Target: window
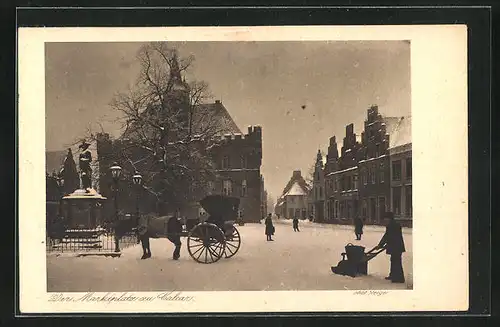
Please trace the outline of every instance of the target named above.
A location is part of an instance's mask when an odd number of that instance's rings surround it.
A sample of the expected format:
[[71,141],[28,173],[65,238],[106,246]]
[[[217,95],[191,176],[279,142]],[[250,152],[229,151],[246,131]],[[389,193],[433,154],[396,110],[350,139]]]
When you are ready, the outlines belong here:
[[412,158],[407,158],[406,161],[406,179],[411,180],[412,178]]
[[396,181],[400,181],[401,179],[401,162],[399,159],[398,161],[394,161],[392,164],[392,180]]
[[405,213],[407,217],[412,217],[412,188],[411,186],[407,186],[405,190]]
[[351,190],[352,182],[351,183],[352,177],[350,176],[346,176],[346,189]]
[[323,195],[323,190],[321,186],[319,188],[319,197],[321,198]]
[[241,190],[241,197],[245,197],[247,194],[247,181],[245,180],[242,181]]
[[242,155],[241,158],[241,167],[242,169],[246,169],[247,167],[247,157],[244,155]]
[[294,209],[289,209],[289,217],[287,218],[293,218],[294,213]]
[[329,187],[330,191],[333,190],[333,181],[331,180],[329,180]]
[[305,219],[307,215],[306,209],[304,209],[306,208],[302,209],[302,218]]
[[367,201],[365,198],[362,203],[362,217],[365,218],[367,217]]
[[230,163],[229,158],[228,156],[224,156],[222,162],[222,169],[229,169],[230,167]]
[[366,169],[363,169],[362,172],[362,181],[364,185],[367,185],[367,173]]
[[223,194],[226,195],[231,195],[232,193],[232,184],[230,180],[224,180],[223,183]]
[[353,190],[357,190],[358,186],[358,177],[359,176],[355,175],[353,177]]
[[335,200],[334,203],[334,218],[338,218],[339,214],[339,204],[338,200]]
[[371,178],[371,183],[374,184],[376,183],[376,165],[373,165],[371,169],[371,175],[370,180]]
[[385,176],[384,165],[382,162],[380,165],[380,170],[379,175],[380,183],[384,183],[385,181]]
[[290,196],[291,200],[291,203],[295,203],[295,197],[294,196]]
[[393,200],[392,198],[393,203],[393,207],[394,215],[400,215],[401,213],[401,187],[397,187],[393,188]]

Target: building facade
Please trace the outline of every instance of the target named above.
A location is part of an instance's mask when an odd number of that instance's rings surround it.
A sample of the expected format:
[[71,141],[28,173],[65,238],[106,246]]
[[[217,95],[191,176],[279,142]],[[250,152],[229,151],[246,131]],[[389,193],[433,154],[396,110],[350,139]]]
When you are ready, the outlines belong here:
[[293,171],[293,173],[282,194],[278,200],[275,210],[276,214],[286,219],[292,219],[296,217],[300,219],[306,219],[310,213],[308,209],[309,198],[310,190],[305,180],[302,176],[300,170]]
[[403,226],[411,226],[412,214],[412,188],[411,184],[412,176],[411,153],[411,117],[385,117],[380,114],[377,106],[371,106],[367,111],[367,117],[364,123],[364,129],[361,135],[361,143],[356,138],[353,124],[347,125],[340,156],[335,135],[330,138],[326,163],[323,168],[326,209],[324,222],[341,224],[352,224],[354,218],[359,216],[364,219],[365,224],[383,224],[385,211],[391,210]]
[[[340,156],[333,163],[333,158],[337,154],[333,149],[329,149],[329,152],[333,152],[332,157],[327,159],[327,167],[329,159],[331,163],[328,168],[328,172],[325,176],[325,181],[328,191],[328,200],[327,204],[328,218],[329,222],[341,224],[347,224],[351,223],[352,219],[358,215],[359,206],[358,199],[358,163],[361,157],[362,152],[361,145],[357,140],[354,130],[354,125],[350,124],[346,126],[346,134],[344,138]],[[330,139],[330,147],[337,147],[335,140]]]
[[364,130],[362,133],[362,143],[363,159],[359,161],[359,174],[360,178],[359,187],[359,199],[361,208],[360,215],[366,224],[379,224],[383,221],[390,197],[390,185],[389,176],[390,172],[389,151],[388,153],[390,135],[387,129],[388,122],[393,118],[384,119],[378,111],[378,106],[372,106],[367,113],[367,118],[364,123]]
[[318,222],[325,222],[325,187],[324,172],[323,157],[320,150],[318,150],[315,163],[314,174],[312,183],[312,187],[310,191],[310,206],[309,210],[313,217],[313,221]]
[[390,193],[390,204],[391,210],[394,214],[396,219],[404,226],[412,226],[413,209],[412,192],[412,154],[411,131],[411,117],[402,117],[399,122],[393,134],[389,150],[390,156],[390,182],[391,186]]

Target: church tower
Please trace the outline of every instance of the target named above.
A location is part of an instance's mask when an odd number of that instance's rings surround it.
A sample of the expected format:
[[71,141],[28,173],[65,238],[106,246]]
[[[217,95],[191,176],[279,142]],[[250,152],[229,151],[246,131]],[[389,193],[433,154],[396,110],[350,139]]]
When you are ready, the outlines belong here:
[[170,71],[169,84],[168,84],[166,100],[168,101],[168,108],[171,108],[171,112],[178,117],[179,126],[181,135],[188,131],[190,122],[191,105],[190,100],[190,90],[189,86],[181,74],[177,52],[174,53],[170,62]]

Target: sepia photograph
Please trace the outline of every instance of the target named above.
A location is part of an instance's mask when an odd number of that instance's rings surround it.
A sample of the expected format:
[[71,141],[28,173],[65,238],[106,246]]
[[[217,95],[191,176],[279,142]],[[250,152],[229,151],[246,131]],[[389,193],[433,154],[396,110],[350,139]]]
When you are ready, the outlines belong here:
[[[43,94],[38,124],[43,127],[35,154],[43,164],[36,167],[36,174],[45,173],[44,215],[40,214],[29,238],[44,246],[36,250],[38,261],[43,259],[40,288],[49,304],[66,311],[77,302],[93,312],[100,312],[96,304],[128,305],[132,302],[175,302],[183,308],[162,308],[168,311],[192,311],[194,302],[207,304],[203,294],[226,295],[225,304],[236,306],[231,294],[253,295],[247,310],[262,310],[267,304],[275,310],[297,308],[297,300],[286,299],[291,293],[311,299],[320,294],[347,294],[345,307],[396,297],[417,298],[414,270],[420,287],[428,287],[421,269],[434,270],[425,263],[427,255],[444,265],[436,249],[445,239],[436,240],[428,226],[442,232],[443,225],[431,222],[432,197],[425,179],[441,184],[431,174],[427,143],[433,140],[422,122],[433,119],[415,99],[425,87],[415,63],[414,32],[368,37],[313,38],[265,38],[263,29],[248,37],[212,37],[140,39],[138,33],[112,41],[82,36],[39,42],[38,70],[31,77],[43,81],[37,88]],[[466,281],[466,218],[455,226],[458,245],[448,264],[456,265],[458,284]],[[322,305],[304,304],[305,311],[333,309],[324,300]],[[466,119],[466,113],[459,110],[448,118]],[[214,311],[214,303],[198,310]],[[446,276],[433,276],[433,284]],[[385,309],[404,308],[395,304]],[[466,183],[461,174],[457,182]],[[413,253],[420,253],[419,263]]]
[[244,291],[364,289],[412,289],[412,169],[410,87],[410,41],[203,42],[103,43],[45,43],[47,217],[47,286],[49,292],[104,291],[153,291],[162,288],[190,291]]

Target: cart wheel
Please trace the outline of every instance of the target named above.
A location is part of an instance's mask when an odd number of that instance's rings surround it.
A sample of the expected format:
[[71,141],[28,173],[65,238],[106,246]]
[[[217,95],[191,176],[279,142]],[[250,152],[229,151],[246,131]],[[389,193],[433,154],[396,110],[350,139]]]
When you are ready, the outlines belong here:
[[232,233],[226,237],[225,252],[224,250],[225,256],[226,258],[230,258],[235,255],[238,251],[240,247],[241,243],[241,238],[239,232],[236,227],[232,226]]
[[189,233],[187,245],[190,256],[196,261],[200,263],[208,264],[216,262],[221,259],[224,253],[225,243],[224,234],[220,228],[213,224],[206,223],[202,223],[195,226]]

